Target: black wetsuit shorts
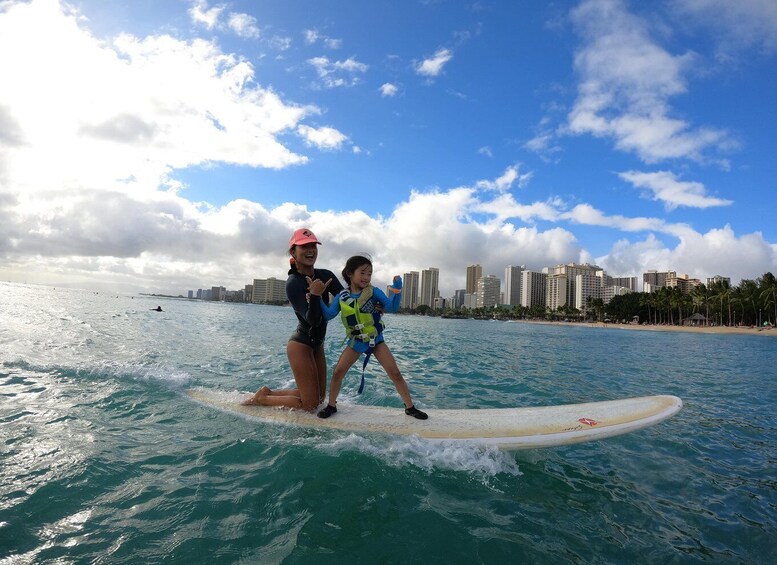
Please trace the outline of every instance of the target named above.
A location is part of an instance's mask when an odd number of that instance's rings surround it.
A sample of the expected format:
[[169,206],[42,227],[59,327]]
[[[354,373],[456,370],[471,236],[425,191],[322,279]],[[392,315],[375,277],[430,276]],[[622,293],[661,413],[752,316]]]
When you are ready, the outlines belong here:
[[312,348],[314,352],[317,352],[319,348],[323,345],[323,339],[314,339],[304,332],[298,327],[290,337],[289,341],[297,342],[308,346]]

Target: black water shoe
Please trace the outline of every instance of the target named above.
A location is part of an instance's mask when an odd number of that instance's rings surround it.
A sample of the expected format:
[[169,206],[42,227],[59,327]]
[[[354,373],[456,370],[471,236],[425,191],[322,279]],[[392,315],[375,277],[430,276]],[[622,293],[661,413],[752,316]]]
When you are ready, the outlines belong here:
[[405,414],[412,416],[420,420],[425,420],[429,417],[426,413],[419,410],[413,405],[410,407],[405,409]]
[[328,404],[327,405],[327,406],[316,414],[320,418],[327,418],[331,416],[333,414],[337,412],[337,408]]

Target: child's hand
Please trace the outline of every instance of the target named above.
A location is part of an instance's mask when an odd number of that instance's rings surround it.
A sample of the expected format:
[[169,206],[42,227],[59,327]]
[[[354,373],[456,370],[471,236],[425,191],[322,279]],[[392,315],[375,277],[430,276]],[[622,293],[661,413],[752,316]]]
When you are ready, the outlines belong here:
[[392,285],[390,288],[391,292],[398,294],[401,292],[402,286],[402,280],[401,276],[397,275],[393,277],[393,280]]

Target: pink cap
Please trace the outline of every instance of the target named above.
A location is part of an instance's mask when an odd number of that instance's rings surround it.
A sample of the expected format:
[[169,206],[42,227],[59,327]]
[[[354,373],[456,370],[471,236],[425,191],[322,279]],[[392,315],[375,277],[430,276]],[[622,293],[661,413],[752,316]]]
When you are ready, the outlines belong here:
[[316,237],[314,233],[310,230],[306,228],[301,228],[296,230],[295,230],[292,236],[289,241],[289,247],[296,245],[303,245],[311,243],[322,244]]

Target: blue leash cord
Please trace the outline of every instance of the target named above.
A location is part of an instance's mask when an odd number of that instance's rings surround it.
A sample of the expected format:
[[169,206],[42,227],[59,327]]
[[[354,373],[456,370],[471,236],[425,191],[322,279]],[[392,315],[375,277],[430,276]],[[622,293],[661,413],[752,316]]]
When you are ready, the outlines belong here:
[[363,363],[361,380],[360,385],[358,389],[358,394],[362,394],[365,384],[365,370],[371,356],[373,352],[374,348],[371,347],[367,352]]

